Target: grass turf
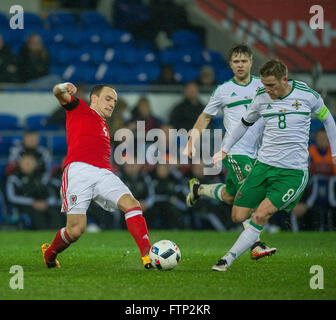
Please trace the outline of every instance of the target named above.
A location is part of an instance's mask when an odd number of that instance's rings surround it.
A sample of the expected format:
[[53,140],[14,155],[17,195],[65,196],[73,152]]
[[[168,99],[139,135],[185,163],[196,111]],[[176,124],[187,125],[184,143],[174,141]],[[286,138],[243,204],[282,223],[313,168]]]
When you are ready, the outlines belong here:
[[[177,243],[181,250],[182,261],[173,271],[145,270],[142,266],[138,250],[131,236],[125,231],[107,232],[84,234],[81,239],[58,256],[62,269],[44,269],[39,246],[45,242],[52,242],[55,232],[13,232],[1,231],[0,236],[0,300],[19,299],[49,300],[53,299],[68,300],[74,299],[153,300],[213,300],[236,299],[279,299],[283,300],[292,299],[300,300],[311,299],[336,299],[336,233],[292,233],[262,234],[262,240],[278,249],[276,255],[255,261],[250,260],[249,251],[235,261],[228,272],[212,272],[211,267],[232,245],[240,233],[234,232],[221,233],[209,231],[151,231],[151,243],[163,239],[170,239]],[[21,265],[24,271],[24,290],[12,290],[9,285],[12,275],[9,271],[12,265]],[[321,265],[324,272],[324,289],[310,289],[310,280],[314,275],[309,272],[312,265]]]

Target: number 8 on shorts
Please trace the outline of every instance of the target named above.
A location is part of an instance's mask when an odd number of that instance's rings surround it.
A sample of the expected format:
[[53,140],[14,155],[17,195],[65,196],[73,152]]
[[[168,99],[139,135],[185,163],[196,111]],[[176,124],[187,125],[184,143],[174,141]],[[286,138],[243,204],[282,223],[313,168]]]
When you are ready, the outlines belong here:
[[283,203],[284,202],[287,202],[294,194],[295,193],[294,189],[290,188],[287,192],[287,193],[284,194],[282,198]]

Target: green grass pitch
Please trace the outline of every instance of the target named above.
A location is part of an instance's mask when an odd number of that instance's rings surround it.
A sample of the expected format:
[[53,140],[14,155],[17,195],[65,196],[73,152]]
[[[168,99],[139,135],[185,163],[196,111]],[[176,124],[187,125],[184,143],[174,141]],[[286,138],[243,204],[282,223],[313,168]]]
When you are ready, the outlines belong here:
[[[0,231],[0,300],[12,299],[47,300],[55,299],[66,300],[76,299],[143,300],[178,300],[279,299],[283,300],[292,299],[302,300],[309,299],[336,299],[336,233],[292,233],[262,234],[262,238],[268,245],[277,247],[278,251],[274,256],[252,261],[248,252],[235,261],[228,272],[212,272],[211,267],[232,245],[240,233],[234,232],[221,233],[212,231],[151,231],[151,243],[163,239],[170,239],[177,243],[181,250],[182,261],[173,271],[145,270],[142,266],[137,246],[127,231],[121,231],[84,234],[81,239],[58,256],[62,269],[45,269],[41,259],[40,245],[45,242],[52,242],[55,232],[14,232]],[[10,280],[13,275],[9,272],[12,265],[21,265],[24,272],[24,288],[15,290],[10,287]],[[311,289],[310,280],[315,275],[310,273],[310,267],[317,264],[323,268],[323,289]]]

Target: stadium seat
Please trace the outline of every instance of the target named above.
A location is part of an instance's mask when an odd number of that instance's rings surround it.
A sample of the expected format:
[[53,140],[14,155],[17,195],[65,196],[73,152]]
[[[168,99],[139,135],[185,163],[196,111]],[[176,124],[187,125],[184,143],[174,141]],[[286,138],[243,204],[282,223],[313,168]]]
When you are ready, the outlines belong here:
[[26,30],[29,29],[42,30],[44,27],[44,22],[40,16],[34,13],[24,11],[24,27]]
[[0,114],[0,129],[3,130],[18,130],[22,129],[20,125],[19,124],[19,120],[17,116],[9,114]]
[[0,157],[8,157],[9,151],[11,144],[11,138],[8,136],[0,136]]
[[1,33],[3,37],[4,43],[8,44],[12,49],[12,52],[16,54],[19,50],[17,49],[21,48],[28,33],[24,30],[13,30],[7,27],[3,29],[1,29],[0,33]]
[[84,30],[86,31],[82,31],[82,35],[81,37],[82,43],[80,44],[86,48],[92,47],[93,48],[97,48],[98,45],[102,45],[102,40],[104,36],[104,33],[101,32],[101,30]]
[[36,115],[31,115],[26,117],[26,128],[30,130],[42,131],[49,130],[58,130],[59,128],[58,126],[52,125],[48,125],[47,121],[49,117],[49,115],[43,114],[34,114]]
[[215,78],[218,83],[222,83],[232,78],[234,75],[231,69],[232,68],[223,67],[225,68],[214,68],[215,76]]
[[212,119],[214,127],[214,129],[221,129],[223,130],[223,134],[225,133],[225,129],[223,123],[223,117],[219,117],[217,116]]
[[9,21],[7,15],[1,12],[0,13],[0,26],[1,34],[3,30],[7,28],[8,28],[9,24]]
[[316,118],[312,118],[310,128],[310,132],[312,136],[313,136],[318,129],[324,128],[323,124],[320,120]]
[[49,13],[46,19],[48,25],[51,30],[61,30],[65,28],[77,28],[77,25],[75,17],[73,14],[65,12],[57,12],[53,13]]
[[54,156],[58,157],[62,157],[66,155],[67,151],[67,149],[66,136],[53,136],[51,139],[51,149]]
[[139,64],[154,63],[158,61],[158,58],[155,52],[151,50],[139,49],[132,49],[124,51],[122,62],[129,64],[133,64],[134,65]]
[[102,38],[102,44],[106,47],[110,47],[118,49],[123,48],[127,48],[134,47],[134,40],[133,35],[129,32],[124,30],[112,29],[107,32],[105,32],[103,37]]
[[198,34],[192,31],[186,30],[179,30],[172,33],[171,38],[175,47],[178,48],[184,48],[186,47],[200,50],[203,46],[200,38]]
[[52,62],[58,65],[67,65],[72,64],[75,60],[75,63],[78,59],[79,57],[79,51],[73,48],[61,47],[57,47],[57,50],[56,48],[52,51],[51,52]]
[[210,50],[203,50],[201,54],[202,54],[203,62],[204,64],[208,64],[212,66],[214,69],[219,68],[229,67],[228,63],[226,62],[221,53],[216,51]]
[[196,67],[190,66],[192,65],[180,64],[175,64],[177,65],[173,65],[175,72],[175,77],[177,80],[178,81],[184,84],[185,83],[192,81],[194,81],[199,77],[200,73],[200,69]]
[[110,29],[111,27],[107,20],[106,20],[105,16],[97,12],[93,12],[90,11],[81,13],[80,18],[80,25],[82,29],[87,30],[95,30]]
[[0,185],[4,177],[6,168],[7,166],[7,159],[3,159],[5,160],[0,160]]
[[95,77],[98,82],[105,83],[116,84],[121,83],[123,73],[125,73],[126,72],[125,67],[118,63],[110,63],[108,64],[104,63],[99,66],[97,71]]
[[162,64],[178,64],[182,63],[189,64],[196,66],[201,66],[203,62],[202,54],[198,51],[193,51],[189,49],[185,50],[169,49],[168,50],[162,51],[160,55],[160,60]]
[[158,64],[143,64],[133,67],[125,67],[125,69],[119,74],[119,78],[118,79],[120,84],[129,84],[134,85],[149,84],[156,80],[159,76],[160,72],[160,69]]
[[47,148],[48,146],[48,137],[43,135],[40,135],[39,138],[39,145],[40,145]]

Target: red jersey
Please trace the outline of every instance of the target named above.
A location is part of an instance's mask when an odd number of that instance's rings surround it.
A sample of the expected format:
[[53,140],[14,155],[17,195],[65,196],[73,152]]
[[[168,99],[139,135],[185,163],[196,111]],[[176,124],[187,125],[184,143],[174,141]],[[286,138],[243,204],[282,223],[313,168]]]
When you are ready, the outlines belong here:
[[66,121],[67,143],[68,152],[63,165],[63,170],[70,162],[84,162],[94,166],[112,171],[110,160],[111,153],[110,136],[107,124],[104,118],[98,114],[98,112],[88,106],[85,101],[78,98],[71,97],[71,100],[69,104],[63,106],[66,110]]

